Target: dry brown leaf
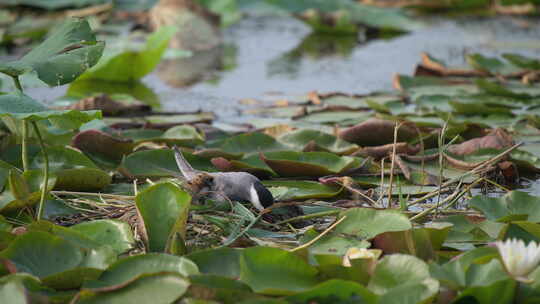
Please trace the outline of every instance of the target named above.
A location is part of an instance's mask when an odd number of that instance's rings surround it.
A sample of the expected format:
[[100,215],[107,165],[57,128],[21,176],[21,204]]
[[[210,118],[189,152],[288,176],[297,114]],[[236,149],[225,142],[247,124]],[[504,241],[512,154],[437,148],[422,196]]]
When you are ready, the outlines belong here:
[[456,76],[467,77],[488,76],[489,74],[485,72],[471,69],[459,69],[449,68],[442,64],[432,59],[432,57],[427,53],[423,52],[421,55],[422,64],[417,67],[415,74],[415,76]]
[[[339,132],[339,137],[349,142],[358,144],[361,146],[376,146],[389,144],[394,142],[394,130],[399,122],[375,118],[371,118],[352,127],[344,129]],[[403,142],[412,139],[418,136],[416,129],[406,124],[402,124],[399,128],[397,136],[397,142]]]
[[138,112],[138,113],[151,111],[151,107],[147,105],[143,104],[139,102],[132,102],[128,105],[118,102],[112,99],[106,94],[99,95],[82,99],[75,103],[65,107],[60,107],[60,109],[77,110],[83,111],[92,110],[101,110],[104,116],[111,116],[123,114],[128,113],[132,114]]
[[488,148],[499,149],[503,149],[511,147],[514,143],[513,138],[507,133],[502,129],[498,128],[491,131],[488,135],[481,137],[472,139],[464,142],[460,144],[451,145],[448,149],[449,152],[458,155],[466,155],[471,154],[481,149]]
[[[358,150],[354,155],[371,156],[375,159],[380,159],[387,156],[392,153],[394,145],[393,143],[384,145],[372,147],[365,147]],[[410,146],[404,142],[396,143],[396,153],[401,154],[416,154],[419,150],[418,148]]]

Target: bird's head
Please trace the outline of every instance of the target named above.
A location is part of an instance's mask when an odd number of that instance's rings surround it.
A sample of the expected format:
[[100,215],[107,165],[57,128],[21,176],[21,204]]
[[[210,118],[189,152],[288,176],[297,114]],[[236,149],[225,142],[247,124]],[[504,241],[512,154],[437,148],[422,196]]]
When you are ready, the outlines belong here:
[[252,185],[250,189],[250,196],[252,204],[258,209],[262,209],[270,207],[274,202],[274,198],[271,192],[259,181],[255,181]]

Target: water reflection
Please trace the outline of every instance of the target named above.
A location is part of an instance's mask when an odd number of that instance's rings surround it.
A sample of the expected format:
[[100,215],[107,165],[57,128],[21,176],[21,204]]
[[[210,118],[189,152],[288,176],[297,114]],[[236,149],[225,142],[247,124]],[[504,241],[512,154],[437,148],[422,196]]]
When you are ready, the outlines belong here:
[[282,75],[287,75],[295,79],[301,66],[301,59],[307,58],[316,60],[331,56],[345,58],[349,57],[358,43],[358,39],[356,35],[348,35],[334,36],[326,34],[322,34],[312,33],[304,38],[294,49],[283,54],[267,63],[267,76]]
[[236,66],[236,48],[232,46],[219,46],[211,49],[194,52],[192,56],[163,60],[158,67],[156,72],[159,78],[171,87],[178,88],[188,87],[199,82],[204,81],[215,83],[219,83],[219,71],[233,70]]

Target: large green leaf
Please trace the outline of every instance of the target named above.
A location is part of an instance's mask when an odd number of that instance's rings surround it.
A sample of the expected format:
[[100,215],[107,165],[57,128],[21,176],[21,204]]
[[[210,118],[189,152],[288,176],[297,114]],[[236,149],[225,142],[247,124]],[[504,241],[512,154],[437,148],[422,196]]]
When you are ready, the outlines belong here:
[[191,201],[191,197],[189,194],[172,183],[167,182],[156,184],[140,192],[136,197],[136,203],[137,209],[143,220],[146,234],[148,247],[150,251],[161,252],[169,249],[170,243],[177,233],[184,237],[186,232],[187,218]]
[[240,269],[239,262],[242,251],[236,248],[229,248],[226,247],[222,248],[211,249],[190,253],[187,257],[196,263],[200,269],[201,273],[217,275],[233,278],[238,278],[240,274]]
[[358,149],[358,146],[345,141],[332,135],[315,130],[305,129],[300,129],[280,136],[278,140],[286,144],[294,147],[302,151],[307,145],[313,145],[312,150],[317,150],[331,152],[339,154],[348,154]]
[[[341,257],[351,248],[367,248],[371,245],[368,241],[349,236],[339,233],[330,232],[320,238],[314,243],[307,248],[310,255],[335,255]],[[313,229],[306,231],[301,239],[301,243],[307,243],[319,235],[319,233]]]
[[80,81],[87,80],[97,80],[113,82],[126,83],[135,82],[151,72],[157,65],[160,61],[163,53],[168,45],[169,41],[176,31],[175,27],[164,27],[149,36],[144,49],[137,51],[127,51],[101,61],[95,67],[88,71],[79,78]]
[[290,296],[285,299],[292,303],[339,303],[337,302],[348,303],[354,301],[357,303],[373,304],[377,303],[377,296],[363,286],[355,282],[347,281],[337,279],[333,279],[324,282],[307,291]]
[[194,275],[190,276],[191,287],[188,296],[192,296],[194,298],[204,298],[209,301],[210,300],[220,303],[239,303],[243,300],[249,299],[254,297],[253,291],[246,284],[235,279],[214,275],[205,274],[203,275]]
[[531,222],[538,223],[540,222],[540,198],[521,191],[512,191],[499,198],[495,198],[484,196],[475,196],[469,201],[469,205],[485,214],[488,219],[493,221],[506,222],[518,220],[527,220]]
[[317,284],[317,269],[311,266],[298,256],[282,249],[266,247],[253,247],[244,250],[240,260],[240,270],[241,268],[240,280],[248,284],[255,292],[270,295],[289,295],[312,288]]
[[147,254],[132,256],[118,260],[107,269],[101,275],[97,280],[89,282],[84,286],[87,288],[99,288],[109,286],[122,285],[142,276],[146,275],[166,272],[179,274],[185,277],[191,276],[199,273],[197,266],[193,262],[186,258],[160,253],[149,253]]
[[282,200],[308,199],[313,198],[329,198],[338,195],[342,190],[342,188],[337,186],[327,185],[312,181],[305,181],[297,180],[295,181],[277,180],[275,181],[264,181],[263,183],[272,193],[279,193],[277,199]]
[[[486,272],[480,268],[475,268],[472,266],[485,267],[482,265],[487,265],[486,263],[498,257],[498,252],[496,248],[483,247],[468,251],[457,258],[450,261],[442,265],[439,265],[435,263],[430,263],[430,272],[433,277],[439,280],[441,284],[453,289],[460,289],[470,285],[474,282],[478,283],[481,285],[488,285],[499,279],[504,279],[508,277],[504,272],[497,271],[493,272],[492,270],[493,265],[486,266]],[[482,275],[482,273],[489,273],[489,275]],[[502,270],[500,266],[498,270]]]
[[392,254],[384,257],[377,265],[368,286],[369,289],[375,293],[382,295],[380,299],[379,303],[412,303],[420,303],[434,297],[437,293],[439,289],[439,282],[431,278],[427,264],[415,257],[409,255],[397,254]]
[[486,57],[480,54],[470,54],[466,56],[468,63],[476,69],[483,71],[488,72],[494,75],[506,75],[515,73],[521,71],[522,69],[510,63],[505,62],[500,60],[496,58]]
[[113,220],[106,219],[104,220],[97,220],[80,223],[69,228],[79,232],[91,239],[101,244],[110,246],[118,254],[122,254],[131,248],[135,242],[130,227],[127,223]]
[[340,217],[346,216],[347,218],[337,225],[333,232],[356,236],[365,239],[370,239],[384,232],[393,231],[402,231],[411,229],[412,225],[408,218],[404,215],[394,210],[378,210],[367,208],[354,208],[341,212]]
[[[171,176],[171,173],[180,173],[175,161],[173,151],[170,149],[162,149],[156,150],[139,151],[131,154],[124,158],[120,167],[120,172],[126,175],[138,177],[147,176],[153,177],[164,176]],[[187,161],[197,170],[210,171],[216,171],[208,159],[186,152],[182,152]]]
[[21,93],[15,93],[9,94],[0,95],[0,117],[5,116],[9,116],[14,118],[32,121],[36,121],[48,119],[53,125],[62,129],[75,129],[79,127],[83,124],[95,119],[100,119],[102,116],[100,111],[57,110],[50,110],[42,104],[27,96]]
[[302,152],[284,151],[282,152],[271,152],[265,153],[263,159],[268,166],[280,176],[285,177],[308,176],[313,177],[317,177],[334,174],[341,173],[349,169],[351,169],[360,165],[360,163],[358,159],[352,157],[344,156],[340,157],[332,153],[324,152]]
[[173,303],[185,293],[189,286],[189,282],[186,278],[174,273],[159,273],[143,276],[127,286],[120,286],[113,289],[107,289],[100,292],[83,291],[77,303],[81,303],[88,304],[93,303],[97,304],[104,303],[116,304],[131,303],[145,303],[168,304]]
[[[50,170],[57,177],[55,187],[58,189],[74,191],[85,191],[100,190],[109,185],[112,180],[111,176],[105,171],[100,169],[85,155],[77,150],[69,147],[56,146],[47,148]],[[44,164],[44,159],[41,152],[33,159],[30,167],[38,169],[43,168]]]
[[19,61],[4,63],[0,64],[0,71],[15,76],[34,70],[37,72],[39,79],[51,86],[56,86],[70,83],[85,71],[96,64],[101,56],[105,46],[104,42],[98,42],[93,34],[87,21],[83,19],[75,18],[68,18],[64,23],[51,33],[51,34],[46,40],[23,57]]
[[275,151],[281,151],[290,150],[291,148],[277,141],[272,137],[263,133],[248,133],[239,135],[229,138],[222,143],[221,149],[226,152],[235,154],[238,153],[243,153],[248,154],[253,153]]
[[20,236],[12,242],[6,250],[1,253],[1,256],[12,261],[19,271],[29,273],[37,276],[41,278],[45,284],[53,287],[65,289],[77,287],[81,285],[83,280],[95,278],[101,271],[100,267],[107,266],[102,262],[110,259],[108,250],[94,249],[88,249],[77,246],[77,244],[52,234],[40,231],[31,231]]

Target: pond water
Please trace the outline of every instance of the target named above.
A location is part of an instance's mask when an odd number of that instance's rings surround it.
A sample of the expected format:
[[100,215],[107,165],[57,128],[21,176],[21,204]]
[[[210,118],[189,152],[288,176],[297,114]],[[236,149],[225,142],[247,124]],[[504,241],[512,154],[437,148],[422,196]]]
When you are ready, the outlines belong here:
[[[411,33],[384,39],[372,39],[362,43],[357,37],[318,37],[311,34],[310,28],[297,19],[285,17],[260,17],[246,19],[224,30],[225,47],[219,50],[195,55],[189,59],[167,60],[154,72],[144,79],[144,83],[159,95],[163,111],[187,111],[199,109],[215,112],[221,121],[239,120],[240,110],[246,106],[240,104],[239,100],[249,98],[264,100],[277,100],[283,95],[301,95],[314,90],[321,92],[367,93],[375,91],[392,90],[391,82],[393,73],[412,74],[422,52],[428,52],[452,65],[464,65],[464,54],[478,52],[487,55],[513,52],[525,55],[540,55],[540,20],[519,17],[469,18],[448,19],[439,17],[423,19],[427,26],[423,29]],[[28,91],[31,96],[46,101],[63,96],[66,87],[53,88],[36,88]]]

